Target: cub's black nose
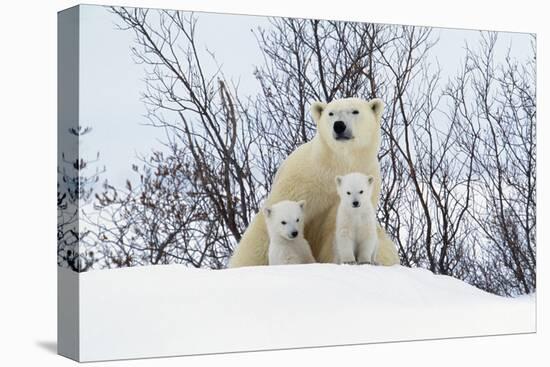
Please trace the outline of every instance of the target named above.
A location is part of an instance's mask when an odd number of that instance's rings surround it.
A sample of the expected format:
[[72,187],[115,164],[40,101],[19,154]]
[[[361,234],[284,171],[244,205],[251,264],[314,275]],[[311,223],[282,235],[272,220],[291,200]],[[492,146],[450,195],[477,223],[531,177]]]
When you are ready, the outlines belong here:
[[353,201],[352,203],[353,207],[359,207],[359,202],[357,201]]
[[342,121],[336,121],[333,126],[333,129],[336,134],[341,134],[346,130],[346,126],[344,122]]
[[294,238],[298,235],[298,231],[294,231],[291,233],[291,237]]

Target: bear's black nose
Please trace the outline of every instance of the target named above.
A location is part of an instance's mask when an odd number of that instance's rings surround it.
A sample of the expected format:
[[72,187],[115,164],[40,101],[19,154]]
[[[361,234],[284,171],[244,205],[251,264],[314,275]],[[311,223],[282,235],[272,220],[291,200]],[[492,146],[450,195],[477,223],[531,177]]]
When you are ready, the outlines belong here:
[[346,130],[346,126],[344,122],[342,121],[336,121],[335,123],[334,121],[333,129],[336,134],[341,134]]
[[291,233],[291,237],[294,238],[298,235],[298,231],[294,231]]
[[359,207],[359,202],[357,201],[353,201],[352,203],[353,207]]

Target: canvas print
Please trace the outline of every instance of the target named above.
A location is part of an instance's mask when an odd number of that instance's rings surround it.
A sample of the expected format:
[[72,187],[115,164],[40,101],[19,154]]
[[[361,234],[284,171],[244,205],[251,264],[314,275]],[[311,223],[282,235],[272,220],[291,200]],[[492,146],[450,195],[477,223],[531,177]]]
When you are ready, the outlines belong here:
[[81,361],[197,354],[535,332],[536,291],[536,36],[532,34],[324,20],[208,13],[173,10],[83,5],[59,12],[59,118],[58,181],[59,353]]

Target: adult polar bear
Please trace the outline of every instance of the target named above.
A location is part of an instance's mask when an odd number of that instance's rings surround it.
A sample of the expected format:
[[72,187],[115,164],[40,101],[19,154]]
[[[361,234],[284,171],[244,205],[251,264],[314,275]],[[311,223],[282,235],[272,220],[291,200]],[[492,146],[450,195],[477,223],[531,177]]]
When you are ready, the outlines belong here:
[[[326,103],[316,102],[312,104],[311,111],[313,118],[317,125],[317,133],[311,141],[300,146],[284,161],[276,174],[272,188],[265,205],[272,205],[283,200],[306,200],[305,215],[305,236],[311,247],[314,257],[320,262],[334,262],[333,241],[336,222],[336,214],[339,200],[334,182],[336,176],[357,172],[374,176],[374,184],[371,198],[374,208],[378,203],[381,183],[379,162],[377,156],[381,141],[380,122],[384,104],[379,98],[368,101],[356,98],[346,98]],[[269,239],[262,211],[260,211],[248,227],[230,260],[229,267],[236,267],[267,264]],[[376,259],[379,264],[392,265],[400,263],[394,244],[382,228],[378,226],[379,251]]]

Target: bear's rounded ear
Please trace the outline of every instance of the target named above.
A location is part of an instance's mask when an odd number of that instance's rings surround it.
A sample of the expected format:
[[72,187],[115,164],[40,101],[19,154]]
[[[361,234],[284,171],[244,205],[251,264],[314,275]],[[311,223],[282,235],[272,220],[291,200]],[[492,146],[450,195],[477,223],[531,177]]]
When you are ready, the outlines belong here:
[[303,210],[305,206],[306,201],[305,200],[302,200],[298,201],[298,203],[299,206],[301,207],[299,208]]
[[374,181],[374,176],[370,175],[368,176],[367,177],[367,182],[369,185],[373,183]]
[[268,218],[270,217],[272,213],[272,209],[268,207],[265,207],[263,210],[265,216]]
[[380,119],[382,115],[384,108],[384,103],[381,99],[377,98],[370,100],[368,103],[371,110],[372,110],[375,115],[377,119]]
[[327,105],[326,103],[315,101],[311,106],[310,110],[313,118],[316,123],[318,123],[323,112]]
[[337,176],[335,177],[335,181],[337,185],[337,186],[341,186],[340,185],[342,181],[342,176]]

